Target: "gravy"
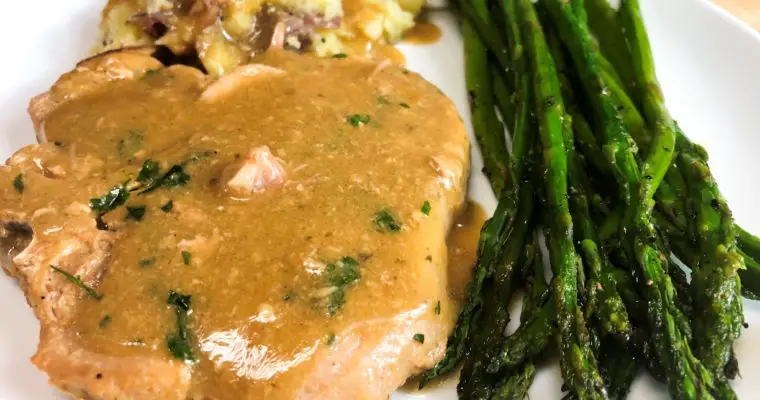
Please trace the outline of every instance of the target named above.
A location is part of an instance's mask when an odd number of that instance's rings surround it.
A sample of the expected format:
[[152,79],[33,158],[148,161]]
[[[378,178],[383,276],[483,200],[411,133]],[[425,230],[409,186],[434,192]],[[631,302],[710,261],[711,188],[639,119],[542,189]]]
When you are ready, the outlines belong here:
[[[20,151],[37,164],[20,164],[1,170],[7,182],[23,172],[25,187],[22,194],[9,185],[0,189],[3,221],[12,211],[52,244],[67,240],[67,209],[105,195],[113,186],[137,187],[148,159],[158,163],[161,175],[178,165],[187,176],[186,183],[134,190],[125,204],[103,215],[101,223],[117,235],[100,280],[90,283],[103,298],[96,300],[82,293],[67,328],[77,346],[110,357],[148,357],[191,366],[192,375],[186,396],[218,399],[315,397],[320,398],[383,397],[413,374],[439,360],[454,322],[484,215],[479,206],[469,207],[450,234],[448,256],[445,240],[454,215],[463,202],[470,151],[464,127],[452,104],[436,88],[408,71],[352,59],[327,60],[272,51],[257,58],[264,72],[227,76],[214,83],[185,67],[150,69],[142,77],[103,83],[103,88],[62,103],[41,124],[47,143]],[[278,180],[264,174],[247,196],[232,195],[230,175],[241,174],[240,163],[261,168],[251,149],[261,149],[285,176]],[[167,304],[168,292],[192,296],[186,316],[190,358],[181,358],[171,344],[178,333],[179,307]],[[31,217],[45,207],[54,210],[40,217]],[[76,265],[59,264],[76,275]],[[37,167],[52,171],[46,178]],[[72,284],[58,276],[59,285]],[[56,371],[47,370],[54,382]]]

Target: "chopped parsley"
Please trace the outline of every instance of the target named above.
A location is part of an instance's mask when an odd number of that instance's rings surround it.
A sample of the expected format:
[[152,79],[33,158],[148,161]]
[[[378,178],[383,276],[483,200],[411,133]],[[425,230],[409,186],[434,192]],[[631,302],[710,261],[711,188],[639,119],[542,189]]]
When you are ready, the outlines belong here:
[[143,194],[151,192],[161,187],[171,188],[176,187],[183,186],[190,180],[190,176],[185,172],[183,167],[179,165],[174,165],[168,172],[161,177],[154,180],[149,184],[147,186],[140,194]]
[[382,95],[380,96],[378,96],[377,99],[378,104],[386,105],[390,104],[390,101],[388,100],[388,96]]
[[334,288],[328,299],[327,310],[330,315],[336,314],[342,307],[345,303],[345,291],[347,287],[357,281],[360,277],[359,263],[354,259],[350,257],[344,257],[334,263],[329,263],[326,268],[325,273],[328,286]]
[[149,159],[144,161],[143,165],[140,170],[138,174],[137,181],[146,184],[150,184],[158,176],[160,169],[159,163],[153,160]]
[[186,251],[182,251],[181,254],[182,260],[185,265],[190,265],[192,259],[192,255],[190,252]]
[[331,332],[326,335],[325,341],[327,345],[332,345],[334,344],[336,340],[336,336],[335,333]]
[[282,296],[282,300],[287,301],[289,301],[295,299],[296,295],[295,292],[291,291],[289,291],[289,292]]
[[385,232],[396,233],[401,230],[401,223],[396,220],[392,213],[388,209],[384,208],[376,213],[372,221],[375,230],[379,232]]
[[416,333],[413,337],[413,339],[423,345],[425,338],[424,334],[418,333]]
[[149,159],[144,162],[137,179],[143,186],[135,190],[142,190],[140,194],[149,193],[161,187],[170,188],[184,186],[190,180],[190,176],[186,173],[182,165],[174,165],[164,174],[159,177],[160,169],[158,162]]
[[407,109],[411,108],[410,105],[404,102],[402,102],[398,104],[400,105],[400,106]]
[[23,177],[23,173],[19,173],[13,180],[12,182],[13,186],[15,189],[19,194],[23,193],[25,186]]
[[165,204],[160,207],[160,208],[162,211],[167,213],[171,211],[173,208],[173,202],[174,201],[170,200]]
[[[108,193],[100,197],[90,199],[90,208],[98,214],[96,218],[98,229],[105,230],[109,229],[102,219],[102,216],[111,211],[125,204],[130,196],[130,192],[139,191],[139,195],[147,193],[161,187],[171,188],[185,185],[190,180],[190,176],[186,173],[182,165],[174,165],[164,174],[160,176],[160,166],[158,162],[149,159],[144,162],[138,174],[137,181],[141,184],[128,190],[127,185],[129,181],[111,188]],[[139,221],[144,217],[145,207],[128,207],[129,216]],[[168,203],[161,209],[167,212],[172,209]],[[169,206],[168,210],[164,208]]]
[[354,114],[346,117],[346,121],[351,125],[355,127],[360,127],[369,123],[371,119],[370,115],[364,114]]
[[437,301],[435,306],[434,308],[434,312],[436,315],[440,315],[441,311],[441,306],[440,301]]
[[112,320],[110,316],[111,315],[106,314],[99,322],[98,325],[100,329],[104,329],[109,326]]
[[146,206],[137,206],[133,207],[127,206],[128,219],[132,219],[136,221],[140,221],[144,218],[146,210]]
[[421,207],[420,211],[424,214],[427,215],[429,215],[431,210],[431,206],[429,202],[429,201],[426,200]]
[[154,264],[156,260],[155,256],[150,258],[142,259],[138,261],[138,265],[143,268],[148,267]]
[[187,325],[188,316],[191,306],[191,296],[182,294],[173,290],[168,293],[167,303],[174,308],[177,321],[177,332],[174,334],[167,335],[167,346],[170,352],[175,358],[183,360],[188,363],[193,363],[195,360],[192,350]]
[[130,194],[124,184],[120,184],[111,188],[108,193],[100,197],[92,198],[90,200],[90,208],[100,216],[101,216],[125,204],[129,198]]
[[340,59],[347,58],[348,56],[347,54],[343,53],[337,53],[332,56],[332,58],[336,59]]
[[344,257],[335,263],[328,264],[326,270],[328,281],[332,286],[344,286],[356,281],[360,277],[359,264],[353,257]]
[[91,287],[82,282],[82,280],[77,276],[75,276],[70,273],[50,264],[50,268],[57,273],[62,275],[69,281],[80,287],[83,291],[93,298],[97,300],[102,299],[103,295],[99,293]]
[[168,188],[183,186],[190,180],[190,176],[185,172],[183,167],[179,165],[174,165],[161,179],[160,186]]
[[62,147],[63,145],[64,144],[60,141],[54,141],[54,145],[58,147]]

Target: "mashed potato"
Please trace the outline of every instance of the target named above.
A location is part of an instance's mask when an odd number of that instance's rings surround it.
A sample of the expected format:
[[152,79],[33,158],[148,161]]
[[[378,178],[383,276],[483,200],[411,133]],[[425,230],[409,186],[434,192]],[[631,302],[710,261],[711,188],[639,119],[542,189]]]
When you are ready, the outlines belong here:
[[[357,53],[369,48],[366,44],[391,44],[400,40],[404,32],[414,25],[414,19],[424,4],[423,0],[183,0],[109,0],[102,16],[100,41],[94,51],[99,52],[125,47],[155,44],[166,46],[176,54],[197,53],[204,66],[211,74],[220,75],[247,61],[254,55],[273,45],[330,56],[339,53]],[[377,52],[363,55],[377,56]]]

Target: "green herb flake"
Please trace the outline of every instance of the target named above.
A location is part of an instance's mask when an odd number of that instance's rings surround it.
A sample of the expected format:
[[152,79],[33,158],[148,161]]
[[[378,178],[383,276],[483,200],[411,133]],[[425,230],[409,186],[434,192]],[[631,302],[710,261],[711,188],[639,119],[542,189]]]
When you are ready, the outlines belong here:
[[99,321],[98,326],[100,329],[104,329],[109,326],[112,320],[110,316],[110,315],[107,314]]
[[434,312],[436,315],[440,315],[441,311],[441,305],[440,301],[437,301],[435,306],[434,308]]
[[375,230],[379,232],[385,232],[396,233],[401,230],[401,223],[397,221],[391,212],[387,209],[382,209],[376,213],[372,221]]
[[351,125],[354,127],[360,127],[369,123],[371,119],[370,115],[364,114],[354,114],[346,117],[346,121]]
[[25,186],[23,177],[23,173],[19,173],[13,180],[12,182],[13,186],[18,193],[21,194],[24,192]]
[[337,288],[334,292],[330,294],[330,296],[328,300],[327,311],[329,315],[335,315],[342,307],[345,303],[345,288]]
[[386,105],[390,104],[390,102],[388,98],[388,96],[382,95],[380,96],[378,96],[377,99],[378,104]]
[[161,179],[160,186],[168,188],[183,186],[190,180],[190,176],[185,172],[183,167],[179,165],[174,165]]
[[189,182],[190,177],[185,171],[183,165],[173,165],[166,173],[159,177],[159,165],[156,161],[150,160],[146,160],[143,165],[138,175],[137,181],[143,183],[140,195],[151,192],[161,187],[170,188],[183,186]]
[[183,360],[188,363],[193,363],[195,360],[192,350],[187,325],[188,314],[191,307],[191,296],[182,294],[173,290],[168,292],[167,304],[174,307],[177,321],[177,333],[167,335],[166,340],[167,346],[170,352],[175,358]]
[[173,208],[173,202],[174,201],[170,200],[168,202],[160,207],[161,210],[166,213],[170,212]]
[[129,193],[124,184],[120,184],[111,188],[108,193],[100,197],[90,199],[90,208],[101,216],[106,213],[124,205],[129,198]]
[[296,296],[295,292],[291,291],[289,291],[289,292],[282,296],[282,300],[287,302],[296,298]]
[[97,300],[102,300],[103,295],[99,293],[91,287],[82,282],[82,280],[77,276],[75,276],[64,270],[56,266],[50,265],[50,267],[53,271],[62,275],[69,281],[80,287],[83,291],[93,298]]
[[138,174],[137,181],[146,184],[150,183],[155,180],[159,173],[160,169],[159,163],[153,160],[149,159],[145,160]]
[[331,332],[327,334],[325,338],[325,343],[329,346],[333,345],[334,344],[336,340],[336,336],[335,333]]
[[63,147],[63,143],[60,141],[54,141],[54,145],[58,147]]
[[332,56],[332,58],[336,59],[340,59],[347,58],[348,56],[347,54],[343,53],[337,53]]
[[428,215],[430,215],[431,207],[430,203],[426,200],[423,204],[420,210],[423,214]]
[[350,257],[344,257],[335,263],[328,264],[326,270],[327,281],[333,286],[345,286],[354,282],[360,278],[359,263],[354,259]]
[[402,103],[399,103],[399,107],[400,106],[407,109],[411,108],[409,104],[404,102],[400,102]]
[[138,261],[138,265],[143,268],[146,268],[154,264],[156,260],[155,256],[150,258],[142,259]]
[[417,333],[413,336],[413,340],[417,341],[418,343],[423,344],[425,339],[425,338],[424,334],[418,333]]
[[360,271],[359,264],[356,260],[350,257],[344,257],[336,262],[327,264],[325,271],[327,286],[335,288],[328,298],[327,309],[329,315],[334,315],[340,310],[345,303],[345,291],[348,286],[359,280],[361,275]]
[[186,312],[190,310],[191,304],[191,295],[183,295],[180,293],[173,290],[168,291],[167,304],[177,307],[180,310]]
[[192,259],[192,255],[190,252],[186,251],[182,251],[181,254],[182,260],[185,265],[190,265]]
[[137,221],[142,221],[145,215],[146,210],[146,206],[138,206],[132,207],[128,206],[127,208],[126,206],[128,218]]

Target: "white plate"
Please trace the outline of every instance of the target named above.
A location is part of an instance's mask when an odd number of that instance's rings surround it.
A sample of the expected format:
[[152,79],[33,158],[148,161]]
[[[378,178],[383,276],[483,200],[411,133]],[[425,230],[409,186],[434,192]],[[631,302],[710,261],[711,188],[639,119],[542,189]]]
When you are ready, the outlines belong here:
[[[650,33],[659,75],[671,110],[689,136],[709,150],[713,171],[738,220],[746,228],[760,234],[760,213],[756,207],[760,194],[760,181],[753,172],[760,170],[760,158],[755,154],[760,148],[760,116],[755,97],[760,91],[760,35],[716,7],[702,0],[642,0],[642,6]],[[3,21],[0,25],[0,42],[4,51],[0,71],[0,158],[5,158],[22,145],[33,142],[34,136],[25,108],[30,97],[48,89],[58,76],[68,70],[87,53],[96,35],[98,19],[104,0],[39,0],[35,1],[6,1],[3,5]],[[28,359],[35,351],[38,338],[38,325],[19,289],[9,278],[0,278],[0,400],[34,399],[38,400],[61,399],[61,395],[48,386],[46,376],[32,366]],[[444,12],[434,13],[434,20],[445,31],[442,40],[433,46],[402,46],[408,60],[408,66],[437,85],[454,100],[465,120],[469,118],[463,76],[461,41],[453,16]],[[760,391],[760,326],[760,302],[745,302],[745,314],[750,327],[744,331],[736,349],[739,358],[742,377],[734,383],[741,398],[754,398]],[[559,398],[561,381],[556,364],[541,369],[530,393],[533,399]],[[479,153],[475,150],[470,195],[491,211],[496,203],[480,171]],[[662,386],[643,376],[635,383],[631,398],[638,399],[668,398]],[[394,400],[417,399],[456,399],[452,380],[436,390],[424,393],[395,393]]]

